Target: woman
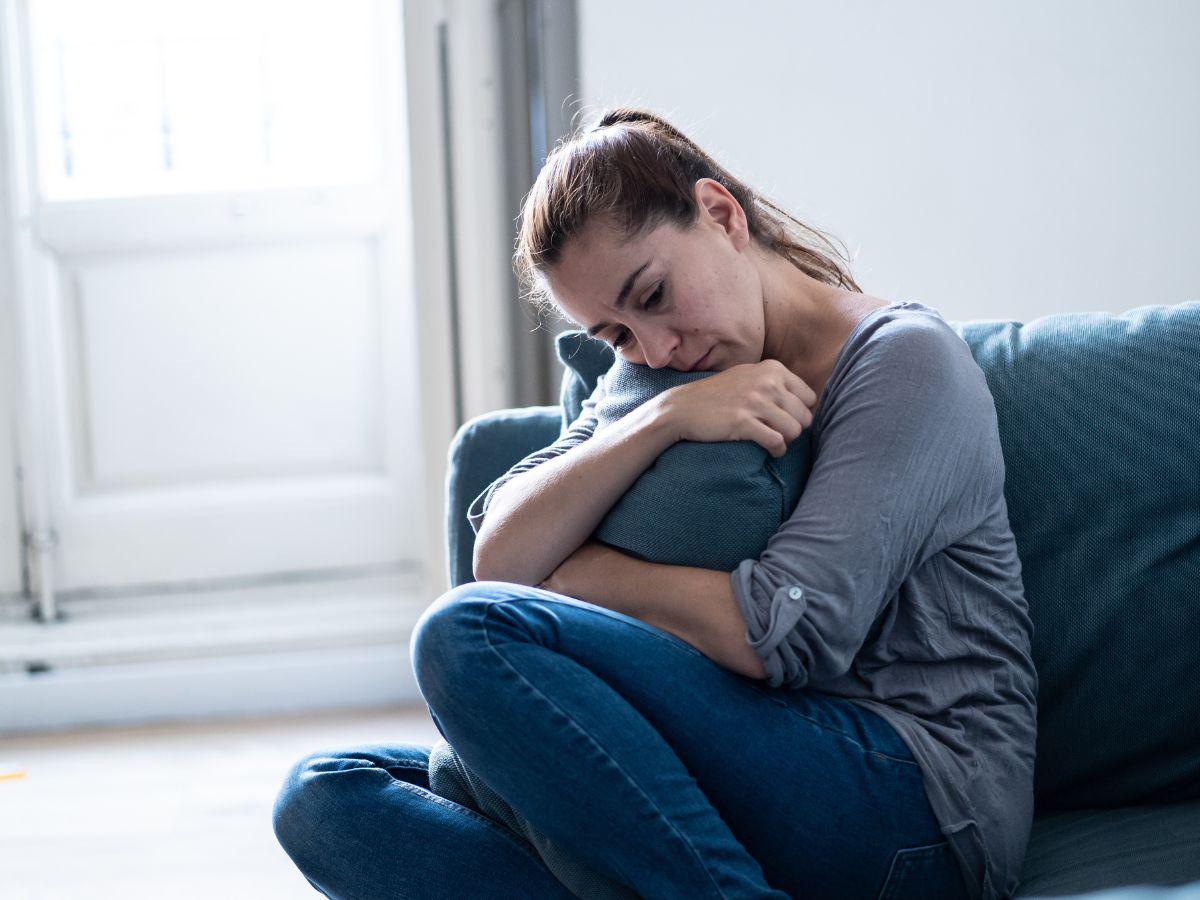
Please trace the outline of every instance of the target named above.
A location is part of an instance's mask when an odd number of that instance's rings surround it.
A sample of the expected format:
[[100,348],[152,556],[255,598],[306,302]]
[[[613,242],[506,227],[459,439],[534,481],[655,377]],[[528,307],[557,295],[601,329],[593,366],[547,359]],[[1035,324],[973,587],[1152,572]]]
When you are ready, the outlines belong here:
[[[515,263],[538,302],[559,310],[633,363],[716,373],[665,392],[599,432],[584,414],[556,444],[517,465],[472,504],[477,578],[441,596],[422,617],[412,638],[413,667],[434,721],[465,763],[548,837],[589,865],[646,897],[1004,897],[1015,891],[1031,823],[1037,677],[1029,654],[1032,630],[1003,492],[1004,474],[994,404],[970,350],[936,311],[916,302],[887,302],[860,292],[827,240],[752,192],[667,122],[647,111],[621,108],[552,152],[524,204]],[[401,743],[313,753],[295,765],[276,804],[275,833],[312,884],[332,897],[572,897],[512,829],[428,791],[426,747]],[[647,563],[587,539],[617,498],[675,441],[753,440],[778,457],[804,428],[812,428],[813,466],[798,505],[762,554],[729,572]]]

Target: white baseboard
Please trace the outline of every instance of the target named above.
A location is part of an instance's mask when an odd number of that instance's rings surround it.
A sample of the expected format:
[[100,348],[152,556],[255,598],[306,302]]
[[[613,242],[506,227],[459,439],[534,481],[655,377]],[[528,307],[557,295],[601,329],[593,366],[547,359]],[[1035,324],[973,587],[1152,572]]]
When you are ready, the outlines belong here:
[[97,725],[113,725],[391,704],[423,702],[413,676],[407,643],[253,654],[204,659],[179,660],[55,670],[42,673],[11,673],[0,676],[0,736]]

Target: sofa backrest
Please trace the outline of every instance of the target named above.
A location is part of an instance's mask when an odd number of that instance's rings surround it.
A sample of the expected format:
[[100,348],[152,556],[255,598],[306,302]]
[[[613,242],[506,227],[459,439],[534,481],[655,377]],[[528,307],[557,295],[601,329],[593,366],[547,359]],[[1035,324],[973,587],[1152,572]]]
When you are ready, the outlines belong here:
[[1033,657],[1039,676],[1039,729],[1035,785],[1038,807],[1049,809],[1114,806],[1200,798],[1200,301],[1170,306],[1142,306],[1117,315],[1095,312],[1050,315],[1030,322],[980,321],[951,323],[971,348],[994,396],[1006,469],[1006,501],[1023,568],[1023,580],[1034,626]]

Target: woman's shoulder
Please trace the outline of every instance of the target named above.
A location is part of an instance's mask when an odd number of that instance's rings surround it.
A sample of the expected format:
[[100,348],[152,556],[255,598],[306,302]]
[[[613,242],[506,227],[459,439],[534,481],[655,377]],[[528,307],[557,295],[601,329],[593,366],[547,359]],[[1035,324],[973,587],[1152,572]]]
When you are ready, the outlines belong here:
[[850,335],[825,388],[812,426],[818,433],[838,419],[856,418],[862,428],[867,419],[878,420],[883,428],[893,428],[898,420],[926,422],[933,429],[938,418],[963,419],[995,416],[993,403],[984,374],[976,362],[969,346],[936,309],[913,301],[899,301],[869,312]]
[[957,368],[974,362],[969,347],[958,332],[945,320],[937,309],[915,301],[904,300],[891,303],[871,310],[861,319],[844,346],[842,356],[845,364],[881,366],[891,369]]

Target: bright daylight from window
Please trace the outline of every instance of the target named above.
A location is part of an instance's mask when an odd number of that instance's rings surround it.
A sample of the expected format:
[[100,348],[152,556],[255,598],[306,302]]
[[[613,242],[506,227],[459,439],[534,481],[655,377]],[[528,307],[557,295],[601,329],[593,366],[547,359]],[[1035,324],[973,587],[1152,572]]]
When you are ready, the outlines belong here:
[[42,197],[57,200],[370,182],[381,168],[372,111],[377,105],[369,55],[361,51],[373,29],[373,5],[366,0],[290,3],[275,0],[116,0],[45,0],[30,5],[38,140],[37,160]]

